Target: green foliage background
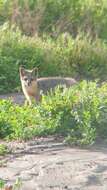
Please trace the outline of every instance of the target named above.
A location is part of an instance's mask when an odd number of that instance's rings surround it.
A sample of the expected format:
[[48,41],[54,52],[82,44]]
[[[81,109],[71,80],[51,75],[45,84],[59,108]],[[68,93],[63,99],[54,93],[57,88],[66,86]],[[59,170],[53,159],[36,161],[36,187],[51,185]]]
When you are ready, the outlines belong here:
[[97,79],[100,81],[107,80],[107,62],[106,64],[107,56],[107,1],[105,0],[95,1],[97,0],[65,0],[13,0],[0,0],[0,70],[0,93],[9,92],[17,90],[20,88],[19,77],[19,73],[18,71],[19,65],[23,65],[27,68],[31,68],[35,66],[39,67],[39,76],[68,76],[80,79]]
[[24,33],[28,35],[32,35],[36,32],[42,33],[48,33],[53,36],[56,36],[63,32],[67,31],[74,36],[76,36],[79,31],[83,32],[87,32],[91,34],[93,37],[96,35],[101,38],[106,39],[107,37],[107,1],[105,0],[97,0],[99,1],[93,0],[47,0],[4,0],[0,0],[0,20],[1,24],[8,21],[11,24],[15,23]]
[[19,70],[19,65],[23,65],[27,68],[32,68],[36,66],[39,68],[39,77],[43,76],[68,76],[81,79],[97,79],[101,81],[107,80],[107,62],[106,64],[107,56],[107,47],[106,43],[102,40],[97,38],[93,40],[89,35],[84,36],[83,33],[79,33],[75,39],[69,35],[66,42],[65,41],[64,34],[60,35],[55,41],[50,37],[45,36],[42,40],[40,37],[28,37],[22,34],[19,29],[13,27],[10,29],[8,24],[4,24],[0,30],[0,37],[1,35],[0,42],[0,93],[16,91],[20,89]]

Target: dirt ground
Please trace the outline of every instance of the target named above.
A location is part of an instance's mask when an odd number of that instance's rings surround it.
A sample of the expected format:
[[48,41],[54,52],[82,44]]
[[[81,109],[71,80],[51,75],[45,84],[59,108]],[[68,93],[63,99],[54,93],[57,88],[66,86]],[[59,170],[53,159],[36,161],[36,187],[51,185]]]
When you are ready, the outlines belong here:
[[75,147],[70,147],[63,143],[62,138],[61,140],[51,137],[45,138],[35,139],[31,141],[25,142],[11,142],[7,144],[11,153],[8,154],[4,157],[0,157],[0,161],[1,165],[0,170],[0,179],[5,180],[6,184],[14,184],[17,179],[20,179],[21,183],[21,187],[20,190],[107,190],[107,145],[96,145],[90,148],[86,149],[82,149]]
[[25,98],[23,94],[24,93],[10,93],[8,94],[0,95],[0,99],[11,99],[14,103],[19,104],[23,104],[25,100]]
[[[6,143],[10,151],[10,153],[3,157],[0,157],[0,179],[4,179],[7,184],[14,184],[17,179],[20,179],[21,183],[20,190],[107,190],[107,144],[103,144],[99,142],[99,143],[89,148],[81,149],[77,147],[72,147],[68,146],[64,143],[62,138],[50,137],[46,138],[41,138],[35,139],[31,141],[25,142],[0,142],[2,143]],[[10,94],[6,96],[0,96],[0,98],[7,98],[11,96],[15,102],[19,103],[23,102],[24,98],[22,94]]]

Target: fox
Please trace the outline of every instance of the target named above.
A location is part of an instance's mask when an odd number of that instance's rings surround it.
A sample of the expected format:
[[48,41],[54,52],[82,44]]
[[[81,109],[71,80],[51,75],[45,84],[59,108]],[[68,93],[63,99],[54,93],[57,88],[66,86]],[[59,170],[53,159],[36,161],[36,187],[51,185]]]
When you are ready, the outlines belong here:
[[41,93],[41,91],[45,94],[52,89],[59,85],[64,85],[69,88],[71,86],[77,83],[75,79],[71,78],[55,77],[39,78],[38,77],[38,68],[36,67],[31,70],[25,69],[24,67],[20,66],[19,69],[21,83],[22,89],[26,99],[26,104],[28,105],[32,105],[32,101],[34,100],[36,102],[40,102],[42,98]]
[[40,98],[40,94],[37,82],[38,74],[38,69],[36,67],[31,70],[28,70],[21,66],[20,66],[19,70],[20,74],[20,78],[23,92],[25,96],[26,100],[25,104],[27,104],[31,105],[33,100],[33,99],[37,101],[38,102]]

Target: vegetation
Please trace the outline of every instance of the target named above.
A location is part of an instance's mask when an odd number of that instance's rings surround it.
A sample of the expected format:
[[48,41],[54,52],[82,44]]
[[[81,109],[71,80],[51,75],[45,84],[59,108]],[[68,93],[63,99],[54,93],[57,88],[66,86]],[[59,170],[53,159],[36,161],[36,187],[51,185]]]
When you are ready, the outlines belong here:
[[101,38],[106,39],[107,39],[107,1],[105,0],[95,1],[97,0],[65,0],[67,1],[61,0],[8,0],[0,0],[0,23],[2,24],[5,22],[9,22],[10,25],[14,24],[20,27],[21,31],[23,31],[24,34],[29,35],[35,35],[35,33],[41,35],[44,33],[48,34],[56,38],[58,35],[66,31],[75,36],[77,35],[79,31],[84,32],[88,32],[91,36],[95,37],[96,35]]
[[0,93],[9,92],[14,91],[20,89],[19,70],[19,65],[23,65],[27,68],[32,68],[36,66],[39,68],[39,76],[69,76],[71,77],[90,80],[91,79],[107,80],[107,62],[106,64],[107,56],[107,45],[101,40],[96,38],[94,41],[88,35],[84,37],[84,34],[79,34],[74,40],[71,36],[67,36],[67,40],[66,42],[63,34],[59,36],[55,42],[52,38],[47,38],[43,39],[39,38],[23,36],[19,30],[14,28],[10,29],[7,23],[0,29],[0,34],[1,38],[0,39]]
[[22,185],[22,180],[21,182],[20,178],[17,178],[14,184],[13,185],[9,184],[11,185],[8,184],[8,186],[5,181],[2,179],[0,179],[0,188],[1,190],[3,189],[7,189],[11,190],[9,189],[16,190],[20,190]]
[[1,189],[4,188],[5,183],[4,180],[0,179],[0,187]]
[[65,139],[69,141],[69,139],[72,143],[81,144],[89,144],[93,143],[98,136],[103,137],[107,135],[106,125],[107,123],[106,119],[107,99],[107,85],[102,85],[101,87],[97,87],[97,84],[94,82],[90,82],[88,83],[84,81],[76,85],[69,89],[63,88],[58,87],[54,92],[50,92],[47,96],[43,95],[41,104],[35,106],[29,107],[23,106],[13,105],[11,101],[4,100],[0,101],[0,137],[4,139],[22,139],[26,140],[33,137],[38,136],[42,136],[55,134],[59,134],[65,136]]
[[3,155],[7,154],[9,151],[6,145],[4,144],[0,144],[0,156]]
[[[0,94],[20,90],[19,70],[19,66],[23,65],[27,68],[32,68],[36,66],[39,68],[39,76],[68,76],[80,79],[93,80],[93,81],[97,80],[99,85],[103,81],[107,81],[107,1],[105,0],[98,1],[94,0],[42,0],[0,0]],[[107,136],[106,123],[107,85],[98,86],[96,82],[84,82],[84,81],[68,90],[64,88],[63,93],[60,88],[57,88],[55,92],[50,92],[47,96],[43,96],[41,104],[31,107],[13,105],[12,101],[0,100],[0,138],[5,139],[27,139],[38,135],[59,134],[64,135],[67,141],[79,144],[86,144],[93,143],[98,136]]]
[[92,79],[107,80],[107,62],[106,64],[107,56],[107,14],[107,1],[105,0],[98,1],[94,0],[65,0],[67,1],[59,0],[61,1],[55,0],[12,0],[0,0],[0,26],[1,24],[0,33],[0,93],[9,92],[14,91],[20,89],[19,75],[18,70],[19,65],[23,65],[28,68],[32,68],[34,66],[38,66],[40,75],[39,76],[54,76],[58,75],[65,76],[69,76],[81,79]]

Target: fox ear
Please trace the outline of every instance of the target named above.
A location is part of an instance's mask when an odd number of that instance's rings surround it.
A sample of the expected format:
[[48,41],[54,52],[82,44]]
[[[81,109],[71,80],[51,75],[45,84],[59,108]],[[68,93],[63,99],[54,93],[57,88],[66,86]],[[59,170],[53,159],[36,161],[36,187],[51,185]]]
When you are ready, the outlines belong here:
[[19,68],[20,76],[24,77],[23,76],[25,75],[25,71],[24,67],[20,66]]
[[32,71],[32,75],[37,78],[38,76],[38,68],[36,66]]

